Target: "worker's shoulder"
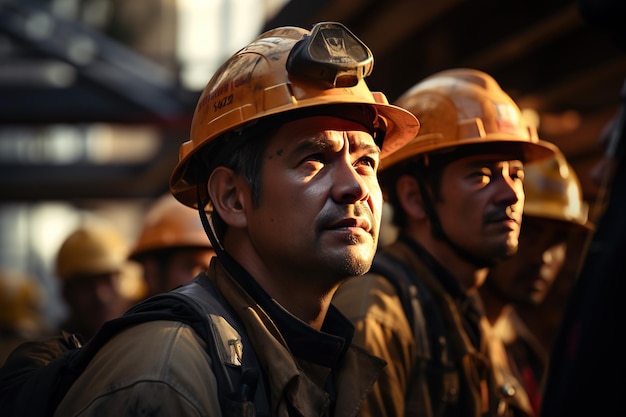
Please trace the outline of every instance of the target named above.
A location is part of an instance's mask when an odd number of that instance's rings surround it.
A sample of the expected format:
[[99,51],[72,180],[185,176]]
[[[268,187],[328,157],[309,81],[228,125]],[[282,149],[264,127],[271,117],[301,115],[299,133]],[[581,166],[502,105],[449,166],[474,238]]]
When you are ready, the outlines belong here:
[[122,331],[110,339],[97,353],[83,375],[93,372],[97,373],[101,369],[106,369],[107,374],[126,378],[126,375],[134,375],[138,378],[142,375],[147,378],[156,378],[170,376],[177,371],[192,369],[200,366],[210,369],[210,360],[205,343],[193,329],[190,325],[179,321],[169,320],[156,320],[137,324]]
[[386,326],[395,326],[406,320],[404,311],[395,286],[388,278],[378,273],[371,272],[362,276],[354,277],[343,283],[333,297],[333,304],[347,317],[354,322],[365,319],[377,321]]
[[174,402],[192,403],[194,407],[201,407],[207,388],[204,381],[209,381],[208,375],[212,372],[211,361],[202,340],[190,326],[182,322],[167,320],[156,320],[137,324],[124,330],[111,338],[97,353],[84,371],[71,387],[59,407],[59,411],[85,407],[86,409],[94,406],[92,402],[115,398],[115,401],[138,397],[149,402],[149,397],[158,395],[163,404]]

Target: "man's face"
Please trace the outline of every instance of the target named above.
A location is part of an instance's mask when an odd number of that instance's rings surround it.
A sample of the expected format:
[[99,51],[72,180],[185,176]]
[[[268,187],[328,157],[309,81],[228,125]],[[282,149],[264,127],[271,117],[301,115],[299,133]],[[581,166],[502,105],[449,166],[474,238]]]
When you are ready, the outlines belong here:
[[370,267],[377,245],[382,209],[382,195],[377,178],[380,151],[370,134],[359,124],[334,117],[318,116],[298,120],[283,125],[270,140],[263,157],[260,199],[259,204],[247,212],[248,232],[258,254],[268,267],[279,269],[286,277],[292,271],[306,272],[315,277],[327,277],[326,285],[333,285],[340,279],[365,273]]
[[71,320],[85,337],[91,337],[104,322],[120,316],[128,306],[128,302],[119,291],[121,277],[120,272],[107,273],[88,275],[72,279],[64,285],[63,293],[67,303],[71,310]]
[[153,295],[171,290],[190,281],[200,273],[207,270],[213,256],[215,256],[215,250],[208,248],[202,248],[185,247],[171,249],[169,253],[163,253],[159,252],[155,255],[150,255],[143,258],[141,262],[143,269],[144,277],[147,288],[148,295]]
[[497,288],[498,292],[511,301],[527,304],[537,304],[543,301],[552,287],[556,278],[563,267],[566,256],[568,230],[564,224],[554,221],[537,217],[525,216],[521,233],[518,253],[511,258],[502,262],[491,269],[488,277],[492,287]]
[[444,232],[455,244],[476,257],[485,261],[485,265],[507,258],[515,253],[517,249],[524,201],[523,178],[523,163],[518,160],[511,160],[509,156],[495,154],[462,157],[446,165],[442,174],[441,189],[441,197],[435,204]]

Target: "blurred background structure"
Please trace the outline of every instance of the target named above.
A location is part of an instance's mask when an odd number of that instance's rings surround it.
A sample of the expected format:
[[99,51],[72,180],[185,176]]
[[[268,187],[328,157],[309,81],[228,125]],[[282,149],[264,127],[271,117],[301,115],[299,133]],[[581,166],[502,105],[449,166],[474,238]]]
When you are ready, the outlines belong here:
[[[35,276],[56,299],[53,260],[64,236],[86,217],[99,216],[112,220],[132,241],[138,235],[148,204],[168,190],[169,175],[177,160],[178,146],[186,139],[197,98],[219,63],[267,28],[286,24],[310,28],[315,21],[332,20],[343,22],[372,49],[376,61],[369,82],[372,89],[385,92],[391,102],[420,79],[446,68],[466,66],[483,70],[494,76],[537,126],[541,137],[558,145],[578,174],[593,217],[598,188],[589,178],[589,171],[604,152],[597,139],[617,111],[626,72],[626,53],[602,27],[589,25],[581,16],[576,2],[566,0],[503,2],[492,0],[395,0],[389,1],[355,0],[0,0],[0,267]],[[48,306],[47,318],[52,321],[61,320],[62,309],[52,301]]]

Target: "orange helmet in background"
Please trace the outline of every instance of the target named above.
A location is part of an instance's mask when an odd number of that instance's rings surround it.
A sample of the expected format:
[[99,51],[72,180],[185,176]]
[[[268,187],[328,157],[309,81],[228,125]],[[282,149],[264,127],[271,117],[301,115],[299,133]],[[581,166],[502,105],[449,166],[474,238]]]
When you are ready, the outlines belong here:
[[172,248],[194,247],[211,249],[212,246],[206,234],[197,211],[180,203],[170,194],[166,194],[157,200],[147,213],[141,232],[129,255],[129,259],[137,260],[149,252]]
[[[413,115],[404,109],[389,104],[384,94],[370,91],[365,82],[373,67],[373,56],[365,44],[340,23],[324,22],[315,25],[311,31],[295,27],[282,27],[265,32],[226,61],[215,73],[200,96],[193,118],[189,140],[181,145],[178,162],[170,178],[170,190],[179,201],[188,206],[197,208],[198,191],[206,193],[203,188],[197,188],[198,183],[204,180],[196,174],[203,167],[196,167],[197,162],[192,157],[199,149],[210,143],[214,146],[228,132],[238,133],[262,119],[282,113],[287,120],[303,117],[302,110],[320,114],[327,105],[366,108],[371,115],[368,120],[376,140],[382,151],[381,160],[415,137],[419,129],[419,123]],[[223,146],[224,139],[218,145]]]
[[494,78],[479,70],[464,68],[441,71],[419,82],[406,92],[394,103],[412,112],[420,121],[421,125],[419,134],[415,139],[381,163],[383,169],[416,155],[442,151],[450,151],[467,152],[472,146],[488,144],[495,149],[510,151],[525,162],[542,159],[554,155],[556,148],[553,144],[539,139],[535,128],[525,123],[519,108],[510,96],[504,92]]

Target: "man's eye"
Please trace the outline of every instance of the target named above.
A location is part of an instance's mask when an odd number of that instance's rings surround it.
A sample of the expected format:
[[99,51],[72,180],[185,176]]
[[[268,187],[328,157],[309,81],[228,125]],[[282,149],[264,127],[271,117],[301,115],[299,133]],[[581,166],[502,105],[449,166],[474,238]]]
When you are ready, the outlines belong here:
[[364,166],[368,166],[374,169],[377,167],[377,160],[373,158],[369,157],[362,157],[357,160],[355,164],[356,165]]
[[491,182],[492,176],[491,172],[481,170],[473,173],[469,176],[472,178],[478,183],[483,184],[487,184]]
[[314,153],[316,154],[311,154],[307,156],[303,159],[303,162],[324,162],[325,160],[323,153]]

